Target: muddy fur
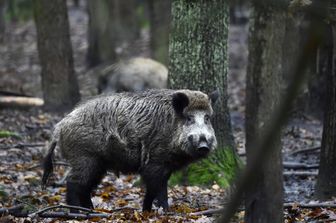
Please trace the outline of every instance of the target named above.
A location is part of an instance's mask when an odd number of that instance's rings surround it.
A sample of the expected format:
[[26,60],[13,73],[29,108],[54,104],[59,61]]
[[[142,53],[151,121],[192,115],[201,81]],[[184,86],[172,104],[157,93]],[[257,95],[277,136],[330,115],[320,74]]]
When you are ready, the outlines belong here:
[[[139,173],[146,186],[146,192],[143,209],[150,210],[154,199],[158,199],[158,205],[168,209],[167,196],[167,182],[172,172],[182,168],[192,162],[206,156],[208,152],[198,152],[195,145],[206,136],[205,140],[209,147],[209,152],[216,148],[216,139],[210,123],[197,132],[206,132],[198,137],[190,137],[188,128],[193,128],[192,124],[186,127],[188,115],[197,113],[202,118],[202,114],[212,115],[211,101],[216,99],[198,91],[180,90],[149,90],[141,93],[121,93],[108,96],[101,96],[81,104],[56,125],[53,135],[53,141],[45,161],[44,184],[52,169],[52,154],[56,143],[65,159],[70,163],[72,170],[67,180],[67,203],[87,207],[92,207],[90,193],[99,183],[107,170],[113,170],[116,174],[123,173]],[[190,138],[198,138],[192,146]]]

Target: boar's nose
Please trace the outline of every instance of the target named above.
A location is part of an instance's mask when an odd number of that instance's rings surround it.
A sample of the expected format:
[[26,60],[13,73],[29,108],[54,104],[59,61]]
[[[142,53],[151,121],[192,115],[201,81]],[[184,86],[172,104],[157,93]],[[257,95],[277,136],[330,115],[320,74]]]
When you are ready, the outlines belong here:
[[188,141],[191,143],[193,143],[193,135],[189,135],[188,137]]
[[204,152],[208,152],[210,149],[208,143],[204,141],[201,141],[198,146],[197,149],[200,151]]

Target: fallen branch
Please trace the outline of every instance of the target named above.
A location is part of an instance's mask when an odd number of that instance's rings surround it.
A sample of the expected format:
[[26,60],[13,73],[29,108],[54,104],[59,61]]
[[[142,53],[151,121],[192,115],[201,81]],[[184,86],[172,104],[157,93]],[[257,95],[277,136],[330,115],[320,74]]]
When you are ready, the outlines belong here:
[[[319,203],[302,203],[290,202],[288,203],[284,203],[284,208],[290,208],[288,207],[299,208],[336,208],[336,204],[334,203],[325,203],[327,202]],[[210,209],[202,211],[191,213],[191,215],[195,215],[199,216],[201,215],[210,216],[222,213],[225,209],[225,207],[220,207],[222,208],[214,209]],[[241,211],[245,209],[243,208],[239,209],[241,210]]]
[[25,107],[38,106],[42,106],[44,103],[43,99],[30,97],[12,96],[0,96],[0,107]]
[[3,150],[7,149],[16,148],[21,149],[31,147],[31,148],[36,147],[43,147],[46,145],[43,143],[20,143],[18,144],[12,145],[0,147],[0,151],[1,149]]
[[284,207],[292,207],[309,208],[336,208],[336,204],[334,203],[325,203],[327,202],[320,203],[301,203],[289,202],[291,203],[286,203],[285,202]]
[[[24,205],[20,205],[9,208],[0,208],[0,215],[10,215],[16,217],[45,218],[53,218],[76,219],[80,219],[85,220],[83,219],[100,218],[109,218],[113,215],[109,213],[102,213],[96,212],[92,209],[90,209],[82,207],[63,204],[47,207],[32,213],[24,212],[22,212]],[[60,211],[53,211],[49,212],[49,211],[54,209],[58,209],[59,208],[64,208],[72,210],[76,210],[85,212],[87,213],[75,213]],[[136,210],[136,208],[128,207],[124,207],[122,208],[118,208],[110,211],[112,212],[121,211],[127,209],[132,209]],[[170,213],[173,214],[175,213]]]
[[38,215],[38,217],[43,218],[56,218],[75,219],[82,219],[99,218],[108,218],[112,216],[111,214],[99,213],[86,213],[88,214],[76,213],[58,212],[50,212],[48,213],[42,213]]
[[283,174],[285,176],[317,176],[318,174],[318,172],[316,171],[284,171]]
[[283,166],[284,168],[295,169],[318,169],[319,167],[319,165],[317,164],[313,164],[311,165],[302,163],[290,162],[283,162]]
[[317,151],[321,149],[320,145],[319,147],[316,147],[304,149],[297,150],[293,152],[289,153],[289,155],[295,155],[300,153],[304,153],[313,152]]
[[23,207],[24,209],[24,205],[21,204],[19,205],[8,208],[0,208],[0,215],[9,214],[14,214],[19,212],[22,211]]
[[29,217],[35,217],[36,215],[40,215],[45,212],[53,209],[61,208],[65,208],[73,210],[77,210],[84,211],[90,213],[91,213],[94,211],[91,209],[78,206],[67,205],[65,204],[59,204],[61,205],[57,205],[44,208],[33,213],[29,214]]

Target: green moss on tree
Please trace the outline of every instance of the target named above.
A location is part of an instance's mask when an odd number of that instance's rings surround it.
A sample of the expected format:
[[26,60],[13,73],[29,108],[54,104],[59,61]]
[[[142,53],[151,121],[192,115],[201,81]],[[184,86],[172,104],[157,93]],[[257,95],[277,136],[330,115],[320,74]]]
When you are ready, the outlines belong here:
[[237,165],[237,159],[234,150],[234,143],[227,101],[227,83],[228,61],[227,47],[228,35],[228,12],[229,6],[227,1],[221,0],[201,0],[197,1],[175,0],[172,5],[172,25],[169,50],[170,62],[169,84],[171,88],[178,89],[185,88],[210,92],[217,88],[220,90],[220,99],[214,107],[215,114],[213,118],[213,124],[216,134],[218,142],[218,150],[207,159],[193,165],[188,168],[188,180],[192,183],[209,184],[214,181],[218,182],[222,185],[227,185],[236,171]]

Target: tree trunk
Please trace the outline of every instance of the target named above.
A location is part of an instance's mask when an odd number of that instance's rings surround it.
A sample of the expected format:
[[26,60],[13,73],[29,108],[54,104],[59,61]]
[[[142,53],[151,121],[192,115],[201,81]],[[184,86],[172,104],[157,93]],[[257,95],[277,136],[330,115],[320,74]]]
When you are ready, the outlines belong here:
[[[286,26],[285,39],[288,40],[284,43],[283,50],[284,48],[283,57],[283,77],[282,86],[283,92],[285,92],[291,78],[287,75],[291,74],[297,63],[299,55],[308,34],[307,25],[310,24],[306,15],[306,10],[300,10],[298,11],[293,11],[292,14],[287,16],[286,21]],[[321,87],[325,82],[323,73],[317,73],[316,63],[310,63],[305,72],[309,78],[296,100],[294,108],[294,113],[311,115],[317,118],[322,119],[325,102],[324,98],[325,94],[325,88]],[[321,62],[325,61],[324,49],[319,49],[319,56]],[[311,60],[315,62],[316,58]],[[321,71],[324,69],[318,69]]]
[[[208,92],[218,88],[220,92],[220,99],[214,108],[214,113],[213,124],[216,134],[218,142],[218,148],[216,153],[209,159],[215,162],[225,163],[222,155],[228,151],[233,152],[234,159],[230,159],[236,161],[234,152],[234,144],[227,101],[228,100],[227,91],[228,53],[227,54],[228,20],[228,14],[229,6],[226,0],[213,0],[209,1],[205,0],[194,1],[180,0],[174,0],[172,6],[172,29],[169,49],[170,63],[169,76],[168,78],[170,87],[176,89],[186,88]],[[217,169],[210,167],[207,169],[209,163],[202,162],[199,166],[203,171],[213,175],[208,180],[214,179],[219,180],[217,176],[224,174],[218,172],[218,163],[215,165]],[[226,178],[230,173],[225,173]],[[217,177],[211,178],[216,175]],[[237,163],[231,164],[236,165]]]
[[[285,26],[285,12],[257,3],[254,8],[252,22],[250,27],[249,58],[247,71],[246,102],[246,137],[247,165],[248,167],[253,159],[255,146],[262,137],[261,133],[268,128],[268,124],[276,107],[277,108],[280,96],[280,80],[282,73],[281,65],[282,45],[284,40]],[[274,222],[272,223],[283,222],[283,191],[282,162],[280,140],[280,133],[272,145],[276,147],[265,163],[261,163],[259,169],[255,174],[255,178],[246,194],[245,206],[246,210],[245,215],[245,221],[248,223],[252,222],[265,223]]]
[[3,43],[4,41],[5,30],[6,26],[5,19],[5,0],[0,0],[0,43]]
[[74,70],[72,48],[70,39],[67,9],[65,0],[55,0],[51,1],[47,0],[34,0],[34,14],[37,31],[38,50],[42,71],[42,87],[45,104],[46,109],[55,110],[60,110],[72,108],[80,99],[80,97],[77,80]]
[[322,141],[320,159],[319,171],[316,188],[316,197],[320,200],[331,199],[336,196],[336,102],[335,104],[336,98],[336,22],[334,19],[329,26],[329,34],[326,43],[325,49],[329,49],[326,64],[326,80],[325,84],[327,93],[326,96],[326,106],[325,108],[324,119]]
[[171,17],[171,0],[158,1],[156,0],[148,0],[149,9],[150,25],[150,42],[151,52],[152,58],[168,66],[168,53],[169,37],[169,33]]
[[89,26],[88,36],[89,42],[88,54],[87,57],[89,66],[92,67],[105,62],[115,62],[122,53],[124,53],[125,49],[137,39],[139,35],[139,23],[136,14],[136,0],[131,0],[88,0]]

